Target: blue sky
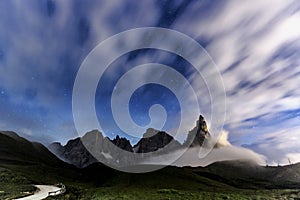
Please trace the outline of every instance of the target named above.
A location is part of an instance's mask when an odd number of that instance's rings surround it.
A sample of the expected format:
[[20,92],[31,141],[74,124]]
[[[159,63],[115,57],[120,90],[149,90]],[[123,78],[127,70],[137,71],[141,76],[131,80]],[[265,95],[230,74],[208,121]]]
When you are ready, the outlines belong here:
[[[289,156],[293,162],[300,161],[300,91],[299,87],[300,79],[300,30],[299,26],[300,16],[300,2],[296,1],[224,1],[220,2],[202,1],[149,1],[128,1],[32,0],[25,1],[13,0],[5,0],[0,3],[0,130],[13,130],[30,139],[40,141],[46,144],[55,141],[65,142],[69,139],[78,136],[75,130],[72,113],[72,91],[77,72],[82,62],[93,48],[102,41],[119,32],[140,27],[163,27],[179,31],[198,41],[208,52],[218,67],[223,79],[226,95],[226,117],[224,129],[229,132],[229,139],[232,144],[246,147],[266,156],[270,162],[286,163]],[[109,108],[110,96],[118,79],[133,66],[149,62],[155,62],[172,66],[187,78],[191,78],[193,69],[186,61],[178,56],[158,50],[140,50],[122,56],[115,61],[100,81],[106,88],[98,87],[96,97],[96,107],[99,120],[104,124],[103,131],[110,135],[123,133],[116,126]],[[174,96],[168,89],[158,85],[147,85],[138,89],[132,97],[130,106],[133,119],[140,125],[147,125],[150,119],[147,112],[150,106],[156,103],[163,105],[167,112],[166,130],[171,129],[178,124],[180,109],[178,102]],[[205,87],[202,92],[204,108],[206,102]]]

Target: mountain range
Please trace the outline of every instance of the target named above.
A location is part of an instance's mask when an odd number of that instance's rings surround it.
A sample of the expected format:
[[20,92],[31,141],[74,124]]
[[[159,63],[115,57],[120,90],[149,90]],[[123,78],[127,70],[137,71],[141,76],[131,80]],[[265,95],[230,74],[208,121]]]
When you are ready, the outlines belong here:
[[[146,153],[143,158],[147,158],[147,153],[154,153],[159,154],[161,149],[165,147],[167,151],[172,151],[189,146],[193,147],[202,145],[204,140],[210,136],[205,119],[201,114],[196,124],[196,125],[189,133],[187,138],[183,144],[174,139],[174,137],[163,131],[159,131],[149,127],[141,139],[133,146],[130,141],[123,137],[117,135],[113,140],[107,137],[103,137],[103,134],[97,130],[89,132],[81,138],[72,139],[64,146],[57,142],[51,144],[48,148],[56,155],[63,160],[78,167],[82,168],[97,162],[98,159],[108,161],[112,157],[117,157],[118,165],[130,163],[134,158],[129,155],[131,154],[126,154],[126,157],[122,156],[119,157],[119,153],[110,146],[113,145],[123,150],[134,153]],[[98,149],[97,145],[100,145],[103,151],[107,150],[107,152],[101,152],[97,160],[88,150],[94,149]],[[86,146],[92,146],[87,150]],[[98,141],[96,145],[95,141]]]
[[[156,195],[183,197],[187,197],[192,194],[203,194],[206,199],[211,195],[210,199],[216,199],[216,192],[222,196],[225,192],[229,196],[244,195],[244,197],[251,197],[255,198],[259,194],[267,196],[270,194],[258,193],[263,189],[272,189],[272,194],[276,200],[282,196],[274,196],[274,189],[285,189],[283,190],[276,190],[280,195],[299,196],[297,191],[288,191],[287,188],[296,189],[300,187],[300,164],[296,164],[285,166],[273,167],[261,166],[247,160],[241,160],[217,162],[205,167],[181,167],[169,166],[154,172],[138,174],[134,174],[117,171],[100,163],[87,152],[79,137],[69,141],[64,147],[57,143],[51,144],[63,150],[61,155],[73,159],[73,162],[78,164],[78,167],[67,163],[57,157],[43,145],[39,143],[29,141],[13,132],[0,131],[0,191],[8,190],[14,185],[27,184],[50,184],[62,182],[66,185],[68,192],[60,198],[54,199],[84,199],[94,196],[99,192],[101,198],[111,191],[110,195],[117,195],[121,193],[133,195],[148,195],[140,197],[146,198],[149,195],[148,199]],[[156,146],[151,142],[150,137],[145,138],[133,146],[125,138],[115,137],[110,143],[119,147],[129,152],[148,151],[159,151],[172,137],[163,132],[159,132],[156,137],[165,139]],[[99,133],[89,132],[84,137],[92,138],[101,137]],[[196,139],[192,141],[199,145],[200,137],[196,132]],[[5,198],[9,193],[0,193],[0,199]],[[192,130],[205,130],[205,126]],[[201,138],[209,137],[207,132],[205,137],[201,132]],[[193,196],[187,199],[197,199],[198,197]],[[197,124],[202,124],[200,119]],[[7,174],[12,174],[9,179]],[[89,197],[88,191],[92,192]],[[76,157],[75,152],[79,153]],[[185,145],[179,143],[180,146]]]
[[[177,171],[187,171],[189,173],[227,184],[233,186],[247,188],[296,188],[300,187],[300,164],[295,164],[286,166],[274,167],[261,166],[253,162],[246,160],[238,160],[234,161],[227,161],[217,162],[205,167],[167,167],[163,171],[170,169]],[[29,173],[37,173],[41,169],[45,169],[41,171],[46,171],[54,168],[56,173],[60,171],[62,177],[67,176],[71,176],[65,171],[75,173],[77,178],[84,177],[84,178],[93,179],[92,176],[96,177],[111,174],[122,174],[127,176],[129,173],[119,172],[98,162],[95,162],[81,169],[73,166],[64,162],[58,158],[42,144],[35,142],[31,142],[19,136],[13,132],[8,132],[0,131],[0,167],[10,168],[10,166],[23,166],[20,168],[32,169],[36,168],[40,169]],[[75,139],[71,143],[79,142],[81,140]],[[41,182],[48,180],[44,179]]]

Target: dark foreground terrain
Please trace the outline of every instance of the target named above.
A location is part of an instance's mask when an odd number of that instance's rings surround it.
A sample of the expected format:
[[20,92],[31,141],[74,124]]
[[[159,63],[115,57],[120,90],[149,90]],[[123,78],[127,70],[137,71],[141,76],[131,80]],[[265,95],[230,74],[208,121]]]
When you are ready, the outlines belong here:
[[82,169],[77,168],[61,161],[57,158],[41,144],[30,142],[11,132],[0,133],[0,199],[10,199],[27,194],[23,192],[32,192],[36,189],[31,185],[36,184],[52,184],[63,183],[66,187],[67,191],[62,195],[46,198],[49,199],[300,199],[300,167],[298,164],[282,167],[262,167],[246,161],[236,161],[216,163],[204,168],[193,168],[187,167],[183,168],[171,167],[167,167],[155,172],[140,174],[132,174],[120,172],[96,163]]

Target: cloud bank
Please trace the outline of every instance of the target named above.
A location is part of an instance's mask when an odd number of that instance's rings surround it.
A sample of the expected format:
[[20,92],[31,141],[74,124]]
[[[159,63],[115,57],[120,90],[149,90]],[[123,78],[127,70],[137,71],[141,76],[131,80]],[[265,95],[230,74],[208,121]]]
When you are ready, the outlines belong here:
[[[265,165],[265,158],[264,156],[253,151],[249,149],[240,147],[232,146],[227,146],[225,147],[215,148],[205,157],[200,159],[198,155],[199,155],[199,148],[194,147],[187,150],[178,160],[171,164],[172,165],[181,167],[186,166],[190,166],[194,167],[201,166],[206,166],[215,162],[221,161],[236,160],[245,160],[254,162],[260,165]],[[149,164],[168,165],[170,159],[175,158],[178,152],[172,152],[172,153],[151,158],[142,164]]]

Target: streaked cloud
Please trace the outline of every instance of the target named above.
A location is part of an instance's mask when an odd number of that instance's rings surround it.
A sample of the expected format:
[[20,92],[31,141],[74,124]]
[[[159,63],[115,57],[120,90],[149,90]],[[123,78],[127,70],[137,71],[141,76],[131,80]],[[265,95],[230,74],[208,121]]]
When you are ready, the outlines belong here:
[[[88,1],[84,2],[78,1],[20,1],[0,1],[0,80],[0,128],[22,132],[25,136],[28,129],[32,131],[31,138],[47,143],[57,139],[65,142],[68,138],[77,136],[72,120],[71,95],[76,73],[82,61],[98,43],[113,35],[131,28],[150,26],[160,26],[180,31],[192,37],[204,46],[219,68],[223,79],[227,97],[227,114],[224,128],[230,132],[229,139],[233,145],[246,146],[266,156],[270,163],[282,162],[286,164],[287,156],[295,162],[300,160],[297,144],[288,138],[299,138],[298,131],[289,131],[299,126],[300,106],[300,57],[300,30],[299,26],[300,16],[300,2],[291,0],[281,1],[277,0],[253,1],[224,1],[216,3],[209,1],[145,1],[141,2],[121,1]],[[107,72],[107,79],[117,77],[132,66],[155,61],[170,65],[180,63],[176,57],[163,53],[156,53],[149,51],[151,53],[125,55],[117,62],[123,68],[117,72],[113,69]],[[207,96],[205,83],[194,83],[203,89],[198,91],[201,96]],[[202,105],[204,116],[210,103],[209,98],[203,98]],[[193,81],[193,74],[188,71],[181,71]],[[114,49],[107,49],[109,53]],[[145,74],[139,74],[144,78]],[[281,137],[287,138],[281,141]],[[275,153],[271,153],[273,148]]]

